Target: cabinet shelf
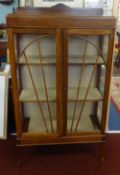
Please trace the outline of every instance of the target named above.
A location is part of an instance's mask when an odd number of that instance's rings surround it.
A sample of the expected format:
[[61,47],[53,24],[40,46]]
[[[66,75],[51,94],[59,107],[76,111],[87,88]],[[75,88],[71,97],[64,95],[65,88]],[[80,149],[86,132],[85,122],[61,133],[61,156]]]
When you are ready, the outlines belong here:
[[[37,102],[37,99],[35,95],[34,89],[30,88],[25,88],[27,89],[23,89],[20,95],[19,100],[22,102]],[[100,93],[98,89],[94,87],[91,87],[89,90],[86,101],[102,101],[103,99],[103,98]],[[52,102],[56,102],[56,92],[55,88],[48,88],[47,91],[48,96],[48,100]],[[76,101],[75,97],[76,97],[77,92],[77,88],[69,88],[68,91],[68,101]],[[37,88],[37,90],[38,96],[41,102],[46,102],[46,96],[44,88]],[[83,101],[85,97],[86,91],[87,93],[87,88],[85,87],[81,87],[83,88],[80,88],[78,97],[78,101]]]
[[[33,133],[36,132],[46,132],[45,127],[42,121],[41,120],[41,116],[37,117],[31,117],[29,121],[28,128],[26,128],[26,131],[29,132]],[[97,129],[99,128],[95,128],[93,123],[90,117],[90,116],[85,115],[81,117],[80,123],[78,129],[78,131],[92,131],[96,129]],[[68,116],[67,124],[67,128],[68,132],[70,132],[72,120],[71,118],[70,120]],[[46,123],[48,127],[49,132],[47,133],[51,132],[51,127],[49,119],[49,116],[46,116]],[[54,130],[54,133],[57,129],[57,122],[58,121],[54,120],[52,122]],[[77,120],[75,120],[74,122],[76,125],[77,121]],[[74,130],[75,125],[73,128],[73,132]]]
[[[28,89],[23,89],[20,95],[19,101],[20,100],[22,102],[37,102],[37,100],[34,89],[30,88],[26,88]],[[49,88],[47,89],[48,99],[50,101],[54,101],[52,102],[56,101],[56,92],[55,88]],[[43,88],[37,88],[37,93],[39,98],[42,102],[46,102],[46,98],[45,89]]]
[[[42,63],[43,65],[56,64],[56,59],[54,55],[44,55],[42,58]],[[82,64],[83,60],[82,62],[82,58],[83,56],[81,55],[70,55],[68,61],[69,64]],[[40,59],[40,57],[35,55],[32,56],[30,55],[27,60],[29,64],[33,65],[36,64],[34,65],[39,65],[41,64]],[[95,64],[96,62],[96,57],[94,54],[93,56],[89,55],[91,56],[86,56],[85,61],[84,63],[87,64]],[[23,57],[21,57],[19,61],[19,64],[24,65],[26,64],[25,58]],[[98,64],[104,64],[103,58],[101,57],[99,57],[98,62]]]
[[[83,64],[83,55],[70,55],[68,59],[68,64]],[[87,55],[85,58],[84,64],[95,64],[97,59],[97,56],[95,55]],[[104,64],[103,58],[99,56],[98,63],[96,64]]]
[[[56,64],[56,60],[54,55],[46,55],[42,57],[42,64]],[[27,59],[28,63],[32,65],[32,64],[35,65],[40,65],[41,64],[40,59],[40,57],[36,55],[32,55],[31,57],[31,55],[27,57]],[[26,61],[24,57],[21,57],[19,61],[19,64],[21,64],[25,65],[26,63]]]

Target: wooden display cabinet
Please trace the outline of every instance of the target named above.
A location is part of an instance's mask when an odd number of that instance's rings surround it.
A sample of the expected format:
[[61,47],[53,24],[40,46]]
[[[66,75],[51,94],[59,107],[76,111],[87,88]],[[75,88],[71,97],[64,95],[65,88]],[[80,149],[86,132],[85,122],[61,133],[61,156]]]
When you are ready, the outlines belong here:
[[9,45],[11,69],[13,88],[14,105],[15,109],[16,128],[18,145],[30,145],[53,144],[80,143],[100,143],[100,155],[103,160],[103,151],[105,139],[105,131],[109,97],[112,62],[112,58],[114,38],[115,26],[116,22],[114,17],[104,17],[97,13],[95,17],[92,9],[73,9],[61,6],[50,8],[21,8],[15,13],[7,16],[8,40]]
[[0,24],[0,57],[4,56],[5,58],[6,54],[7,46],[7,41],[4,35],[5,35],[6,27],[6,25],[4,24]]
[[13,3],[13,0],[0,0],[1,5],[2,4],[6,4],[9,5],[9,4]]

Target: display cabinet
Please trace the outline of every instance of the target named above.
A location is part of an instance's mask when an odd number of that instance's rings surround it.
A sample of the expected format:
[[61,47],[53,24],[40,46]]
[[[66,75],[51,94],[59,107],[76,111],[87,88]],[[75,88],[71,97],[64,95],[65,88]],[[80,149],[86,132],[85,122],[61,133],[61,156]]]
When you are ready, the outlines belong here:
[[0,0],[1,5],[2,4],[6,4],[9,5],[9,4],[13,3],[13,0]]
[[15,13],[7,16],[8,40],[9,46],[11,69],[13,88],[14,106],[16,123],[17,141],[17,145],[30,145],[53,144],[82,143],[99,143],[101,159],[103,159],[103,151],[105,139],[105,131],[109,98],[110,81],[111,75],[114,34],[115,26],[116,22],[114,17],[106,17],[100,16],[99,11],[95,9],[97,13],[95,17],[92,9],[73,9],[61,6],[49,8],[21,8]]

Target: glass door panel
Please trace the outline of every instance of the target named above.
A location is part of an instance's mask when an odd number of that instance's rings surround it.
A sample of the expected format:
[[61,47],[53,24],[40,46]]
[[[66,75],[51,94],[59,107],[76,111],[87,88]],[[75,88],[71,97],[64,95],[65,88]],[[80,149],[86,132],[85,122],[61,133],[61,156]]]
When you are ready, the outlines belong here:
[[68,100],[67,109],[67,132],[73,133],[74,132],[86,132],[91,131],[100,130],[102,117],[103,103],[105,91],[105,83],[106,69],[108,54],[108,49],[109,37],[107,34],[106,36],[100,35],[78,35],[80,34],[75,35],[74,36],[73,31],[71,35],[69,35],[68,43],[68,93],[67,102]]
[[56,133],[57,129],[57,113],[56,108],[57,104],[56,89],[56,66],[57,62],[56,57],[56,35],[54,34],[48,34],[44,35],[44,34],[37,35],[23,34],[25,35],[20,34],[18,39],[19,43],[17,46],[16,50],[17,50],[16,54],[17,60],[16,59],[17,69],[17,73],[19,92],[19,101],[21,113],[22,121],[22,130],[23,132],[34,133]]

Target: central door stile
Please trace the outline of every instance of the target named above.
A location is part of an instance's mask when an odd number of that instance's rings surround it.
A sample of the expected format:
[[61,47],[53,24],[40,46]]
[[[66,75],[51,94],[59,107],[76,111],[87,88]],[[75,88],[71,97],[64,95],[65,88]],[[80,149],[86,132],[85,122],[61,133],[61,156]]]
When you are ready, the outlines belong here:
[[63,57],[63,71],[62,75],[63,79],[63,135],[66,135],[67,131],[67,103],[68,103],[67,101],[68,97],[67,99],[68,93],[67,94],[68,90],[68,31],[69,30],[65,29],[63,31],[63,54],[64,52]]
[[57,74],[57,84],[56,82],[57,90],[57,132],[58,136],[63,136],[64,134],[63,129],[64,131],[63,127],[64,129],[64,122],[63,117],[64,119],[63,112],[63,87],[62,83],[63,79],[63,46],[62,33],[62,29],[57,29],[56,44],[57,60],[56,70]]

